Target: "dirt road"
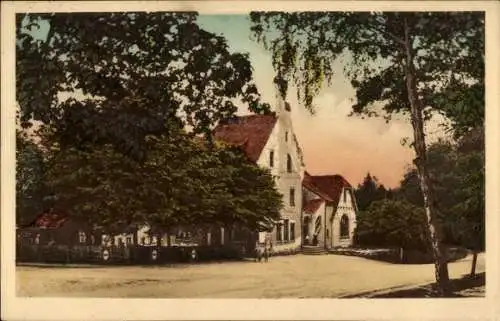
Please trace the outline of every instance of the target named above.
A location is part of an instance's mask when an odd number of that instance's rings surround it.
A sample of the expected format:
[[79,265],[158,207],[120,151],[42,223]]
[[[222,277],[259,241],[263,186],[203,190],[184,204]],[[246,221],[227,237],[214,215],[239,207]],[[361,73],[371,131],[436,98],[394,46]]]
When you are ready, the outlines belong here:
[[[133,266],[119,267],[85,267],[75,268],[53,267],[17,267],[17,291],[18,296],[113,297],[121,297],[192,298],[197,297],[216,298],[331,298],[351,294],[400,286],[426,283],[434,281],[434,265],[398,265],[374,261],[361,258],[336,255],[313,256],[295,255],[296,256],[275,257],[268,263],[242,262],[233,262],[178,266],[144,267]],[[449,264],[450,278],[459,278],[470,271],[471,257]],[[484,272],[484,254],[480,254],[478,261],[477,273]]]

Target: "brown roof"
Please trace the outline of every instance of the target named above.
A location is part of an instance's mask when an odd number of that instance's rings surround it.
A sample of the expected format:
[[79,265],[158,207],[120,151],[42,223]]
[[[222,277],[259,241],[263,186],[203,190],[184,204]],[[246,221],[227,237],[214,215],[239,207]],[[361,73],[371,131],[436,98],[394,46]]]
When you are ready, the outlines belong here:
[[333,203],[334,206],[337,207],[343,188],[352,188],[348,181],[340,175],[323,175],[313,176],[306,172],[303,182],[303,185],[322,198],[327,201]]
[[332,202],[334,200],[327,195],[327,194],[322,191],[321,191],[319,187],[315,185],[313,177],[307,172],[305,172],[303,182],[302,181],[303,186],[307,188],[307,189],[321,197],[324,200],[328,202]]
[[303,210],[305,213],[314,214],[319,208],[324,201],[324,200],[320,198],[318,199],[314,199],[309,201],[304,204]]
[[43,213],[36,217],[32,223],[27,226],[31,227],[47,229],[56,229],[62,226],[68,219],[67,215],[51,212],[53,213]]
[[267,142],[277,120],[276,116],[272,114],[270,115],[254,115],[235,117],[219,124],[214,130],[214,136],[216,140],[233,145],[241,146],[249,159],[254,162],[258,160],[264,147]]

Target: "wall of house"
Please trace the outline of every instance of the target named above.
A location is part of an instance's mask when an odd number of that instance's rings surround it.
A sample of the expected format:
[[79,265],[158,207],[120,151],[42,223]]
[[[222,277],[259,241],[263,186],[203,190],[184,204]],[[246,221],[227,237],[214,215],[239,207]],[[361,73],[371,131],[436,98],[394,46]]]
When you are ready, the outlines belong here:
[[[353,240],[354,230],[356,226],[356,212],[353,198],[352,193],[350,189],[343,189],[332,224],[332,229],[333,233],[332,238],[332,247],[345,247],[352,246]],[[349,227],[348,232],[349,230],[348,236],[341,236],[341,220],[344,215],[348,216]],[[343,197],[345,192],[345,198]]]
[[[90,234],[90,228],[86,225],[77,223],[72,221],[68,221],[56,228],[30,228],[24,229],[27,233],[27,238],[21,240],[30,244],[45,245],[51,244],[75,246],[76,245],[90,245],[99,244],[100,234],[96,232]],[[23,228],[18,231],[23,232]]]
[[[302,180],[304,173],[304,168],[301,157],[301,152],[295,137],[292,125],[290,111],[285,110],[283,102],[280,101],[276,109],[278,120],[257,162],[259,166],[270,169],[272,174],[275,178],[277,189],[283,196],[283,201],[284,207],[281,212],[281,216],[282,220],[276,225],[272,233],[272,240],[277,250],[281,246],[287,244],[297,244],[300,248],[301,237],[302,185]],[[287,166],[288,154],[291,158],[291,171],[289,172]],[[290,195],[293,187],[294,198],[292,203]],[[272,164],[271,165],[270,156],[271,151],[274,155]],[[288,228],[284,225],[288,222]]]
[[[323,202],[318,209],[314,214],[312,218],[312,221],[309,238],[310,242],[313,242],[315,233],[317,235],[318,245],[318,246],[323,247],[325,244],[325,237],[326,233],[325,228],[325,216],[326,204]],[[316,222],[318,221],[321,220],[321,224],[318,226],[320,227],[319,232],[316,229]]]

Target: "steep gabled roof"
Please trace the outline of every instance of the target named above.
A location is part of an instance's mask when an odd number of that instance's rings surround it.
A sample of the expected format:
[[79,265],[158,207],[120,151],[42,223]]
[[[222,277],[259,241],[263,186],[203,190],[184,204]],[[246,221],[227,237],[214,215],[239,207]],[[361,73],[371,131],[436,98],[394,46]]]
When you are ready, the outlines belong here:
[[306,172],[304,177],[303,184],[306,188],[310,190],[319,196],[326,201],[334,205],[335,209],[336,208],[340,199],[343,188],[352,188],[348,181],[340,175],[323,175],[313,176]]
[[214,136],[216,140],[232,145],[241,146],[249,159],[254,162],[258,160],[267,141],[277,121],[277,117],[273,114],[269,115],[253,115],[234,117],[226,121],[219,124],[214,130]]
[[315,185],[313,178],[307,171],[304,174],[304,178],[302,184],[306,188],[320,197],[324,200],[328,202],[332,202],[333,200],[331,197],[322,191],[321,191],[319,187]]
[[320,207],[323,202],[325,202],[325,200],[321,198],[317,199],[313,199],[306,202],[303,207],[303,211],[306,213],[310,214],[314,214]]

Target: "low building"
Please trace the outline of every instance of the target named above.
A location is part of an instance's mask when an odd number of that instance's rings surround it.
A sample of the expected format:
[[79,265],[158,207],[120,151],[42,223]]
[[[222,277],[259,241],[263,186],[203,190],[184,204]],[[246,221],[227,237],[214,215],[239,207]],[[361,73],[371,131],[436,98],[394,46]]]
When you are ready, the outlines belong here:
[[306,172],[303,182],[303,188],[304,202],[302,226],[304,238],[303,237],[304,244],[318,246],[326,248],[343,247],[351,246],[353,242],[353,236],[356,224],[356,217],[357,207],[353,189],[349,183],[340,175],[330,175],[314,176],[310,175]]

